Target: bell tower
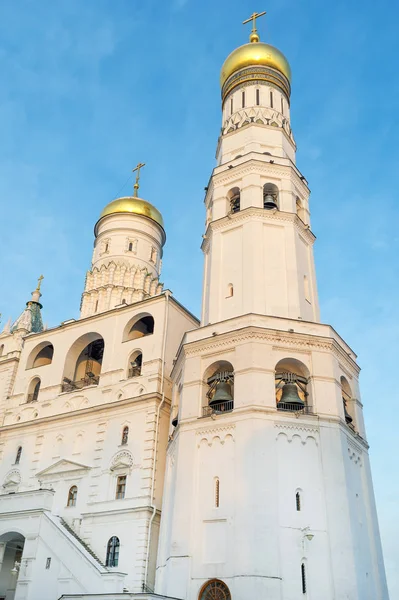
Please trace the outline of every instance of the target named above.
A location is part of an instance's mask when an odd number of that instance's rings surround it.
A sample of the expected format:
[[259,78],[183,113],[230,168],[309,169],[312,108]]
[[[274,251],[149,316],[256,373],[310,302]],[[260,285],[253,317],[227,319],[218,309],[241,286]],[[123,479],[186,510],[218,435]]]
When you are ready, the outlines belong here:
[[320,323],[313,252],[314,237],[310,225],[308,184],[295,163],[296,147],[290,123],[291,71],[285,56],[271,45],[260,42],[255,20],[262,14],[253,13],[250,41],[228,55],[221,72],[222,128],[217,147],[217,162],[205,194],[206,224],[202,247],[205,259],[201,327],[185,334],[174,364],[172,409],[159,543],[156,593],[189,600],[245,600],[258,597],[270,600],[325,599],[384,600],[388,598],[358,382],[359,370],[354,352],[330,325]]
[[260,42],[255,25],[252,30],[249,43],[235,50],[227,58],[221,71],[222,127],[217,150],[217,164],[206,192],[206,226],[202,248],[205,256],[202,319],[204,325],[249,313],[253,313],[319,322],[319,313],[313,252],[314,236],[310,228],[309,191],[306,180],[297,168],[295,162],[296,147],[290,121],[291,70],[285,56],[274,47]]

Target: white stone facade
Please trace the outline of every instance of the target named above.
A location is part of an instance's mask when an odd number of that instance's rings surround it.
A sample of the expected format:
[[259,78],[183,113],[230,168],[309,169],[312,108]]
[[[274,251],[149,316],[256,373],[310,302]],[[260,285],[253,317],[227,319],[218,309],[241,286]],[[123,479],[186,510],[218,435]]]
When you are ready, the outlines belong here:
[[0,335],[0,600],[116,599],[246,600],[249,596],[275,600],[388,600],[358,381],[356,355],[331,326],[320,323],[307,182],[295,165],[296,148],[290,124],[289,84],[278,87],[244,77],[224,99],[221,136],[217,147],[217,162],[205,197],[204,274],[201,324],[159,283],[165,234],[160,223],[150,217],[121,211],[102,216],[96,227],[93,257],[82,297],[81,318],[43,332],[39,286],[21,317]]

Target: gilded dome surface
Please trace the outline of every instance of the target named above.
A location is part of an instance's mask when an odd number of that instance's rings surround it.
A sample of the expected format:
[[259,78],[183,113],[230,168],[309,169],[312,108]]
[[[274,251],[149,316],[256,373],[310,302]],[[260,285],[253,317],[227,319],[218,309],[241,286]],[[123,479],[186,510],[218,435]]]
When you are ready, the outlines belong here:
[[267,66],[275,69],[282,73],[287,78],[290,83],[291,79],[291,71],[289,63],[283,54],[276,48],[268,44],[260,42],[250,42],[234,50],[226,59],[222,67],[220,79],[221,88],[229,77],[237,71],[243,68],[251,66]]
[[108,215],[122,213],[129,213],[143,216],[153,220],[163,228],[164,228],[164,224],[162,216],[158,209],[148,202],[138,197],[132,196],[127,197],[122,197],[112,201],[105,207],[101,213],[99,220]]

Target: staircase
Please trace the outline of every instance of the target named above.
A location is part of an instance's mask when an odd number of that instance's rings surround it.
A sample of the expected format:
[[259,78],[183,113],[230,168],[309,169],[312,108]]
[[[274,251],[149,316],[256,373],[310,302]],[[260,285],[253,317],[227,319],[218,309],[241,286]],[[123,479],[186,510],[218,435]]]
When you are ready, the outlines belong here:
[[60,522],[61,524],[85,549],[103,568],[106,568],[105,564],[104,564],[94,552],[78,535],[61,516],[60,518]]

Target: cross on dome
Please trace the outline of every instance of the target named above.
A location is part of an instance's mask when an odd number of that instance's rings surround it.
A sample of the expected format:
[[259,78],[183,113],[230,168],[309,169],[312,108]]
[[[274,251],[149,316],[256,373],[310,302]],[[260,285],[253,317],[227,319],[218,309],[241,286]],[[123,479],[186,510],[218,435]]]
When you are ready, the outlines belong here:
[[246,24],[252,21],[252,29],[250,35],[250,42],[253,43],[259,42],[259,37],[256,26],[256,19],[266,14],[266,11],[262,11],[264,12],[258,13],[254,12],[248,19],[243,21],[243,24]]
[[136,173],[136,178],[134,186],[134,197],[138,197],[139,182],[140,176],[140,172],[141,168],[145,166],[145,163],[140,163],[140,161],[134,169],[132,169],[133,174],[135,171]]

